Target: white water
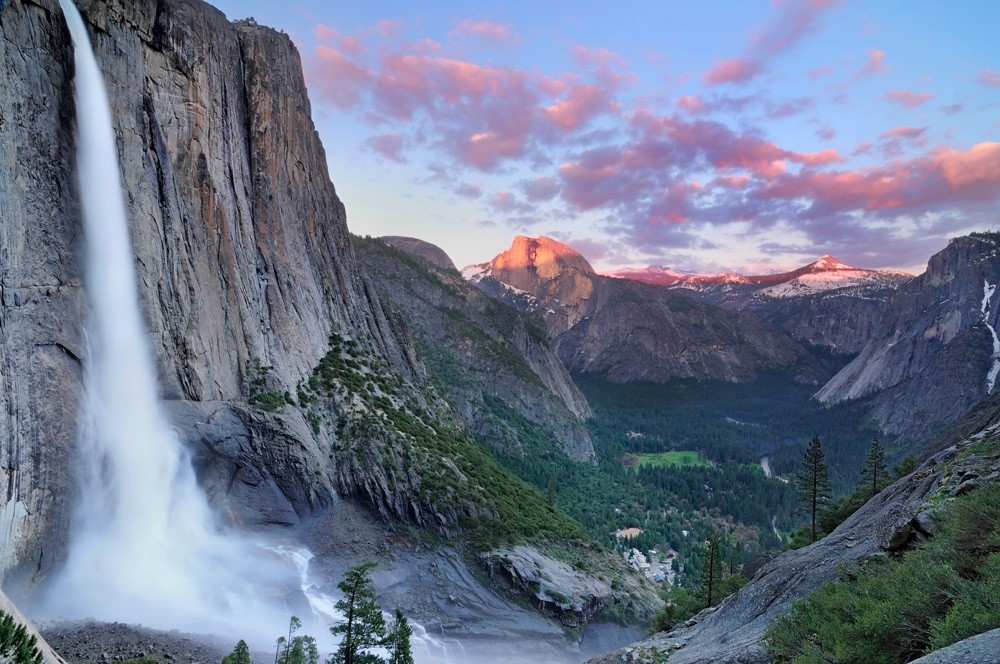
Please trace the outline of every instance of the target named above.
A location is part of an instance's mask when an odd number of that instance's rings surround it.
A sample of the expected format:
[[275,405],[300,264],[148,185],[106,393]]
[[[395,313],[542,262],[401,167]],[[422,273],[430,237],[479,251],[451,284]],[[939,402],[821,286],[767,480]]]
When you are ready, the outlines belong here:
[[992,335],[993,343],[993,363],[987,375],[987,394],[991,393],[996,382],[997,377],[1000,372],[1000,338],[993,326],[989,323],[990,302],[998,286],[989,284],[988,280],[984,280],[984,294],[981,307],[984,322]]
[[[188,455],[169,425],[160,405],[154,365],[138,303],[135,272],[118,167],[115,138],[104,84],[80,15],[70,0],[60,0],[75,45],[79,183],[84,221],[85,285],[92,305],[88,329],[89,355],[85,364],[85,408],[80,429],[80,498],[74,518],[67,564],[48,591],[46,612],[52,617],[85,617],[141,623],[149,626],[244,635],[248,638],[280,631],[289,616],[280,592],[298,585],[290,571],[250,540],[222,533],[197,483]],[[280,597],[263,597],[260,588],[270,588]]]

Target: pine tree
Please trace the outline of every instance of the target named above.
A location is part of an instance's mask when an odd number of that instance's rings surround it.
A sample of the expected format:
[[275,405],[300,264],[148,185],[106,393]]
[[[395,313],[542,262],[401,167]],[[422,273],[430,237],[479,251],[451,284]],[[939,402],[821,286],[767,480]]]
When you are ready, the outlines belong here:
[[874,438],[860,476],[859,489],[867,493],[869,498],[874,497],[886,484],[889,477],[889,473],[885,459],[884,451],[877,437]]
[[247,644],[244,640],[240,640],[236,645],[231,653],[223,658],[222,664],[251,664],[251,657],[249,648]]
[[19,664],[43,664],[43,655],[37,647],[37,638],[28,632],[26,626],[16,621],[12,615],[0,610],[0,661],[9,661]]
[[712,534],[706,543],[706,550],[699,591],[705,600],[705,608],[711,607],[720,597],[720,586],[724,577],[721,546],[719,538],[716,534]]
[[388,664],[414,664],[410,641],[412,631],[405,616],[398,608],[395,613],[395,619],[390,629],[386,642],[386,647],[389,652]]
[[830,501],[830,490],[828,468],[824,460],[824,456],[818,436],[814,436],[803,457],[802,470],[797,474],[796,482],[798,490],[799,510],[807,512],[810,516],[811,522],[811,541],[815,542],[817,538],[817,516],[820,509]]
[[383,616],[372,589],[369,571],[376,565],[372,561],[356,566],[348,571],[338,587],[344,594],[344,598],[337,601],[336,608],[346,617],[346,622],[329,628],[333,635],[343,635],[340,645],[330,660],[330,664],[384,664],[384,658],[368,651],[384,644],[386,637],[386,628]]

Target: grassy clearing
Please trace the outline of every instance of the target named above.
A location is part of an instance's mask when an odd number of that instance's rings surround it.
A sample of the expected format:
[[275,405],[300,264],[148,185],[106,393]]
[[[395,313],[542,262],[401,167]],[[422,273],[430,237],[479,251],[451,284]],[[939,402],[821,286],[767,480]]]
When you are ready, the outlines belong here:
[[669,451],[660,453],[634,454],[627,454],[623,460],[625,466],[635,468],[644,466],[657,467],[707,467],[712,464],[697,451]]

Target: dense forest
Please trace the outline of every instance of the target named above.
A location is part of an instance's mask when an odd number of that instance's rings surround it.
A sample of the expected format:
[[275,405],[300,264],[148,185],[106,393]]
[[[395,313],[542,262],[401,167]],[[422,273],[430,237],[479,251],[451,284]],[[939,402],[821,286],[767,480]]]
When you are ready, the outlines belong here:
[[[569,462],[550,433],[540,430],[498,400],[484,395],[486,406],[518,445],[493,446],[514,451],[494,454],[503,465],[547,495],[554,505],[580,523],[589,534],[610,547],[625,545],[614,538],[615,530],[638,526],[644,533],[627,544],[641,550],[673,548],[684,567],[684,582],[696,584],[706,540],[714,533],[722,535],[725,564],[738,564],[757,551],[782,547],[785,534],[804,523],[797,511],[793,475],[799,468],[806,445],[815,434],[822,439],[835,498],[853,491],[873,437],[882,435],[856,404],[825,407],[810,399],[815,388],[795,384],[779,376],[764,376],[751,385],[676,380],[666,384],[612,384],[595,377],[577,375],[573,378],[586,395],[596,415],[588,421],[598,458],[594,465]],[[759,461],[766,455],[777,477],[766,477]],[[660,461],[674,457],[662,454],[677,451],[697,452],[691,455],[677,455],[678,465]]]

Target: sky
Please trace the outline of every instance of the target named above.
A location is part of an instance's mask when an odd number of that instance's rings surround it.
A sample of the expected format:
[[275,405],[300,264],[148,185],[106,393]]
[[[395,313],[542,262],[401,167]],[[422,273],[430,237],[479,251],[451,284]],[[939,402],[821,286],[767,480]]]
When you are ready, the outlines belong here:
[[348,210],[348,226],[356,235],[410,235],[441,246],[459,266],[486,261],[510,245],[513,235],[547,235],[575,247],[599,270],[655,264],[699,272],[734,271],[760,273],[797,267],[829,253],[854,266],[922,271],[929,256],[958,234],[1000,228],[1000,4],[994,0],[931,1],[767,0],[508,2],[345,2],[334,0],[210,0],[232,19],[249,17],[287,33],[300,50],[315,123],[327,153],[331,177]]

